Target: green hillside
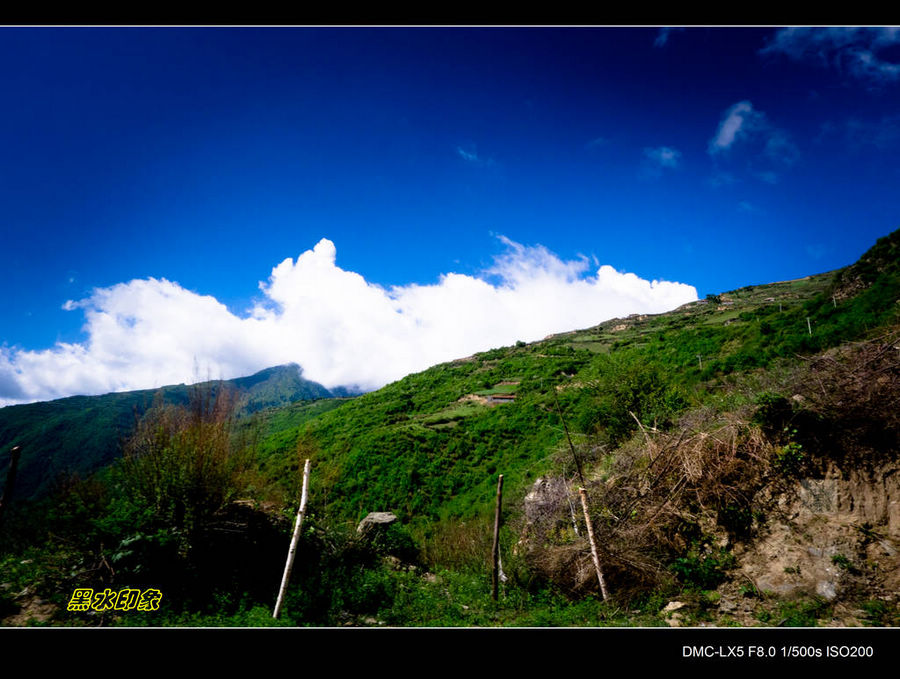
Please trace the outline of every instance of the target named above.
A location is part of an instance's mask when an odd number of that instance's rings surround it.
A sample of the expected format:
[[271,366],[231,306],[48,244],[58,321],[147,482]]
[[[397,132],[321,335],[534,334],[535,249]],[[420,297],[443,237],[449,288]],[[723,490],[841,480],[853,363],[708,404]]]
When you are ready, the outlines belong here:
[[[885,268],[877,286],[868,287],[852,298],[831,299],[846,274],[825,273],[801,279],[738,289],[661,314],[609,320],[595,327],[557,335],[537,343],[495,349],[416,373],[308,422],[297,435],[324,479],[334,479],[319,495],[328,497],[328,514],[356,521],[370,511],[391,509],[412,520],[471,515],[489,510],[498,474],[503,473],[511,492],[520,494],[567,449],[557,404],[575,437],[611,449],[639,428],[632,412],[645,427],[665,427],[685,410],[716,401],[726,384],[736,376],[855,339],[896,319],[899,284],[896,266]],[[266,460],[263,467],[276,479],[291,479],[283,471],[297,467],[296,450],[283,447]],[[507,403],[487,403],[484,398],[493,392],[515,392],[515,399]],[[896,247],[897,233],[877,246],[876,252]]]

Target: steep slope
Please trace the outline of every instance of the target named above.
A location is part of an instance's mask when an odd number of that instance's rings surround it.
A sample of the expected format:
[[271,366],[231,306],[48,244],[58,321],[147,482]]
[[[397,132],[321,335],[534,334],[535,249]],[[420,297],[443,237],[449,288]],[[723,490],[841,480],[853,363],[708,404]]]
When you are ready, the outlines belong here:
[[[535,478],[568,454],[558,407],[577,442],[588,444],[596,457],[627,439],[640,426],[664,429],[688,409],[734,397],[727,388],[740,376],[856,339],[897,319],[900,278],[891,253],[899,236],[897,231],[874,246],[860,262],[883,262],[870,268],[869,283],[842,299],[832,298],[834,286],[846,270],[722,293],[664,314],[612,319],[592,328],[551,336],[538,343],[495,349],[411,375],[308,422],[297,435],[302,456],[310,455],[317,467],[315,494],[327,515],[356,521],[369,511],[393,509],[411,520],[474,515],[489,510],[498,474],[503,472],[509,493],[522,495]],[[276,451],[263,464],[270,477],[292,487],[290,471],[298,466],[296,445]],[[502,392],[514,392],[514,398],[496,398]]]

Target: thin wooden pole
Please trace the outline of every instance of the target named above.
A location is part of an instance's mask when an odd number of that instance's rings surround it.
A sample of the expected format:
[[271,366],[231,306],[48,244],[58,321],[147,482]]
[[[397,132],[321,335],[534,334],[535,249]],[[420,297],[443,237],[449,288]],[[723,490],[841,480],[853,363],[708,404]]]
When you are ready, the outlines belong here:
[[21,446],[14,446],[11,450],[10,462],[3,494],[0,498],[0,522],[2,522],[3,513],[11,498],[13,491],[17,472],[17,468],[21,451]]
[[580,462],[571,439],[569,432],[560,408],[558,397],[554,389],[554,395],[557,412],[562,422],[568,443],[575,463],[580,482],[583,484],[585,483]]
[[579,491],[582,506],[585,518],[589,542],[591,547],[592,556],[595,567],[602,596],[604,600],[607,600],[608,596],[604,578],[600,564],[598,553],[588,509],[586,491],[582,486]]
[[807,317],[808,329],[810,337],[811,335],[811,328],[810,319],[811,318]]
[[273,614],[273,618],[279,617],[284,597],[289,581],[297,546],[301,532],[301,528],[306,509],[308,493],[308,483],[310,468],[310,461],[308,458],[305,462],[302,490],[301,501],[295,523],[294,530],[279,592]]
[[499,535],[501,516],[503,474],[499,475],[497,490],[494,528],[492,550],[492,599],[496,602],[498,598],[499,566]]

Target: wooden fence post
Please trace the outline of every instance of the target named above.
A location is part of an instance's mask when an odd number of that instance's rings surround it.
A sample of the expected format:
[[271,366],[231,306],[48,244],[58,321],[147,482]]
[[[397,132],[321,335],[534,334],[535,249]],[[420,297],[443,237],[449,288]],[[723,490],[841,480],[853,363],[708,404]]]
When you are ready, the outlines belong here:
[[295,525],[283,576],[273,615],[273,619],[279,617],[284,597],[289,581],[297,546],[301,532],[301,528],[306,508],[308,492],[308,483],[310,468],[310,461],[308,458],[305,463],[300,507],[295,521]]
[[492,551],[492,600],[498,601],[499,561],[499,535],[501,516],[503,474],[499,475],[497,490],[495,516]]
[[582,506],[585,518],[589,542],[591,547],[592,556],[595,567],[602,596],[604,600],[607,600],[608,596],[604,578],[600,564],[595,540],[592,525],[589,514],[585,488],[581,487],[579,491]]
[[2,497],[0,497],[0,522],[2,522],[3,513],[11,498],[13,492],[19,459],[21,451],[21,446],[14,446],[11,450],[11,454],[9,467]]

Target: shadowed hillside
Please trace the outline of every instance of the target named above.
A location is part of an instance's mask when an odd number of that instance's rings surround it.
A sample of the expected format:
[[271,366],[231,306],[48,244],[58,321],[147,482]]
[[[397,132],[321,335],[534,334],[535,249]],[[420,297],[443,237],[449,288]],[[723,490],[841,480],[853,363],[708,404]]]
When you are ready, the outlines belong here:
[[45,494],[53,484],[73,474],[88,475],[113,461],[120,453],[122,440],[131,434],[137,420],[155,403],[186,405],[190,399],[191,391],[196,389],[216,391],[223,388],[237,390],[237,414],[248,415],[267,408],[284,406],[293,402],[332,398],[333,394],[320,384],[304,379],[299,365],[291,364],[267,369],[248,377],[199,384],[194,386],[180,385],[95,396],[76,396],[51,401],[0,408],[0,468],[5,469],[9,458],[9,448],[19,444],[23,450],[16,486],[17,497],[24,498]]

